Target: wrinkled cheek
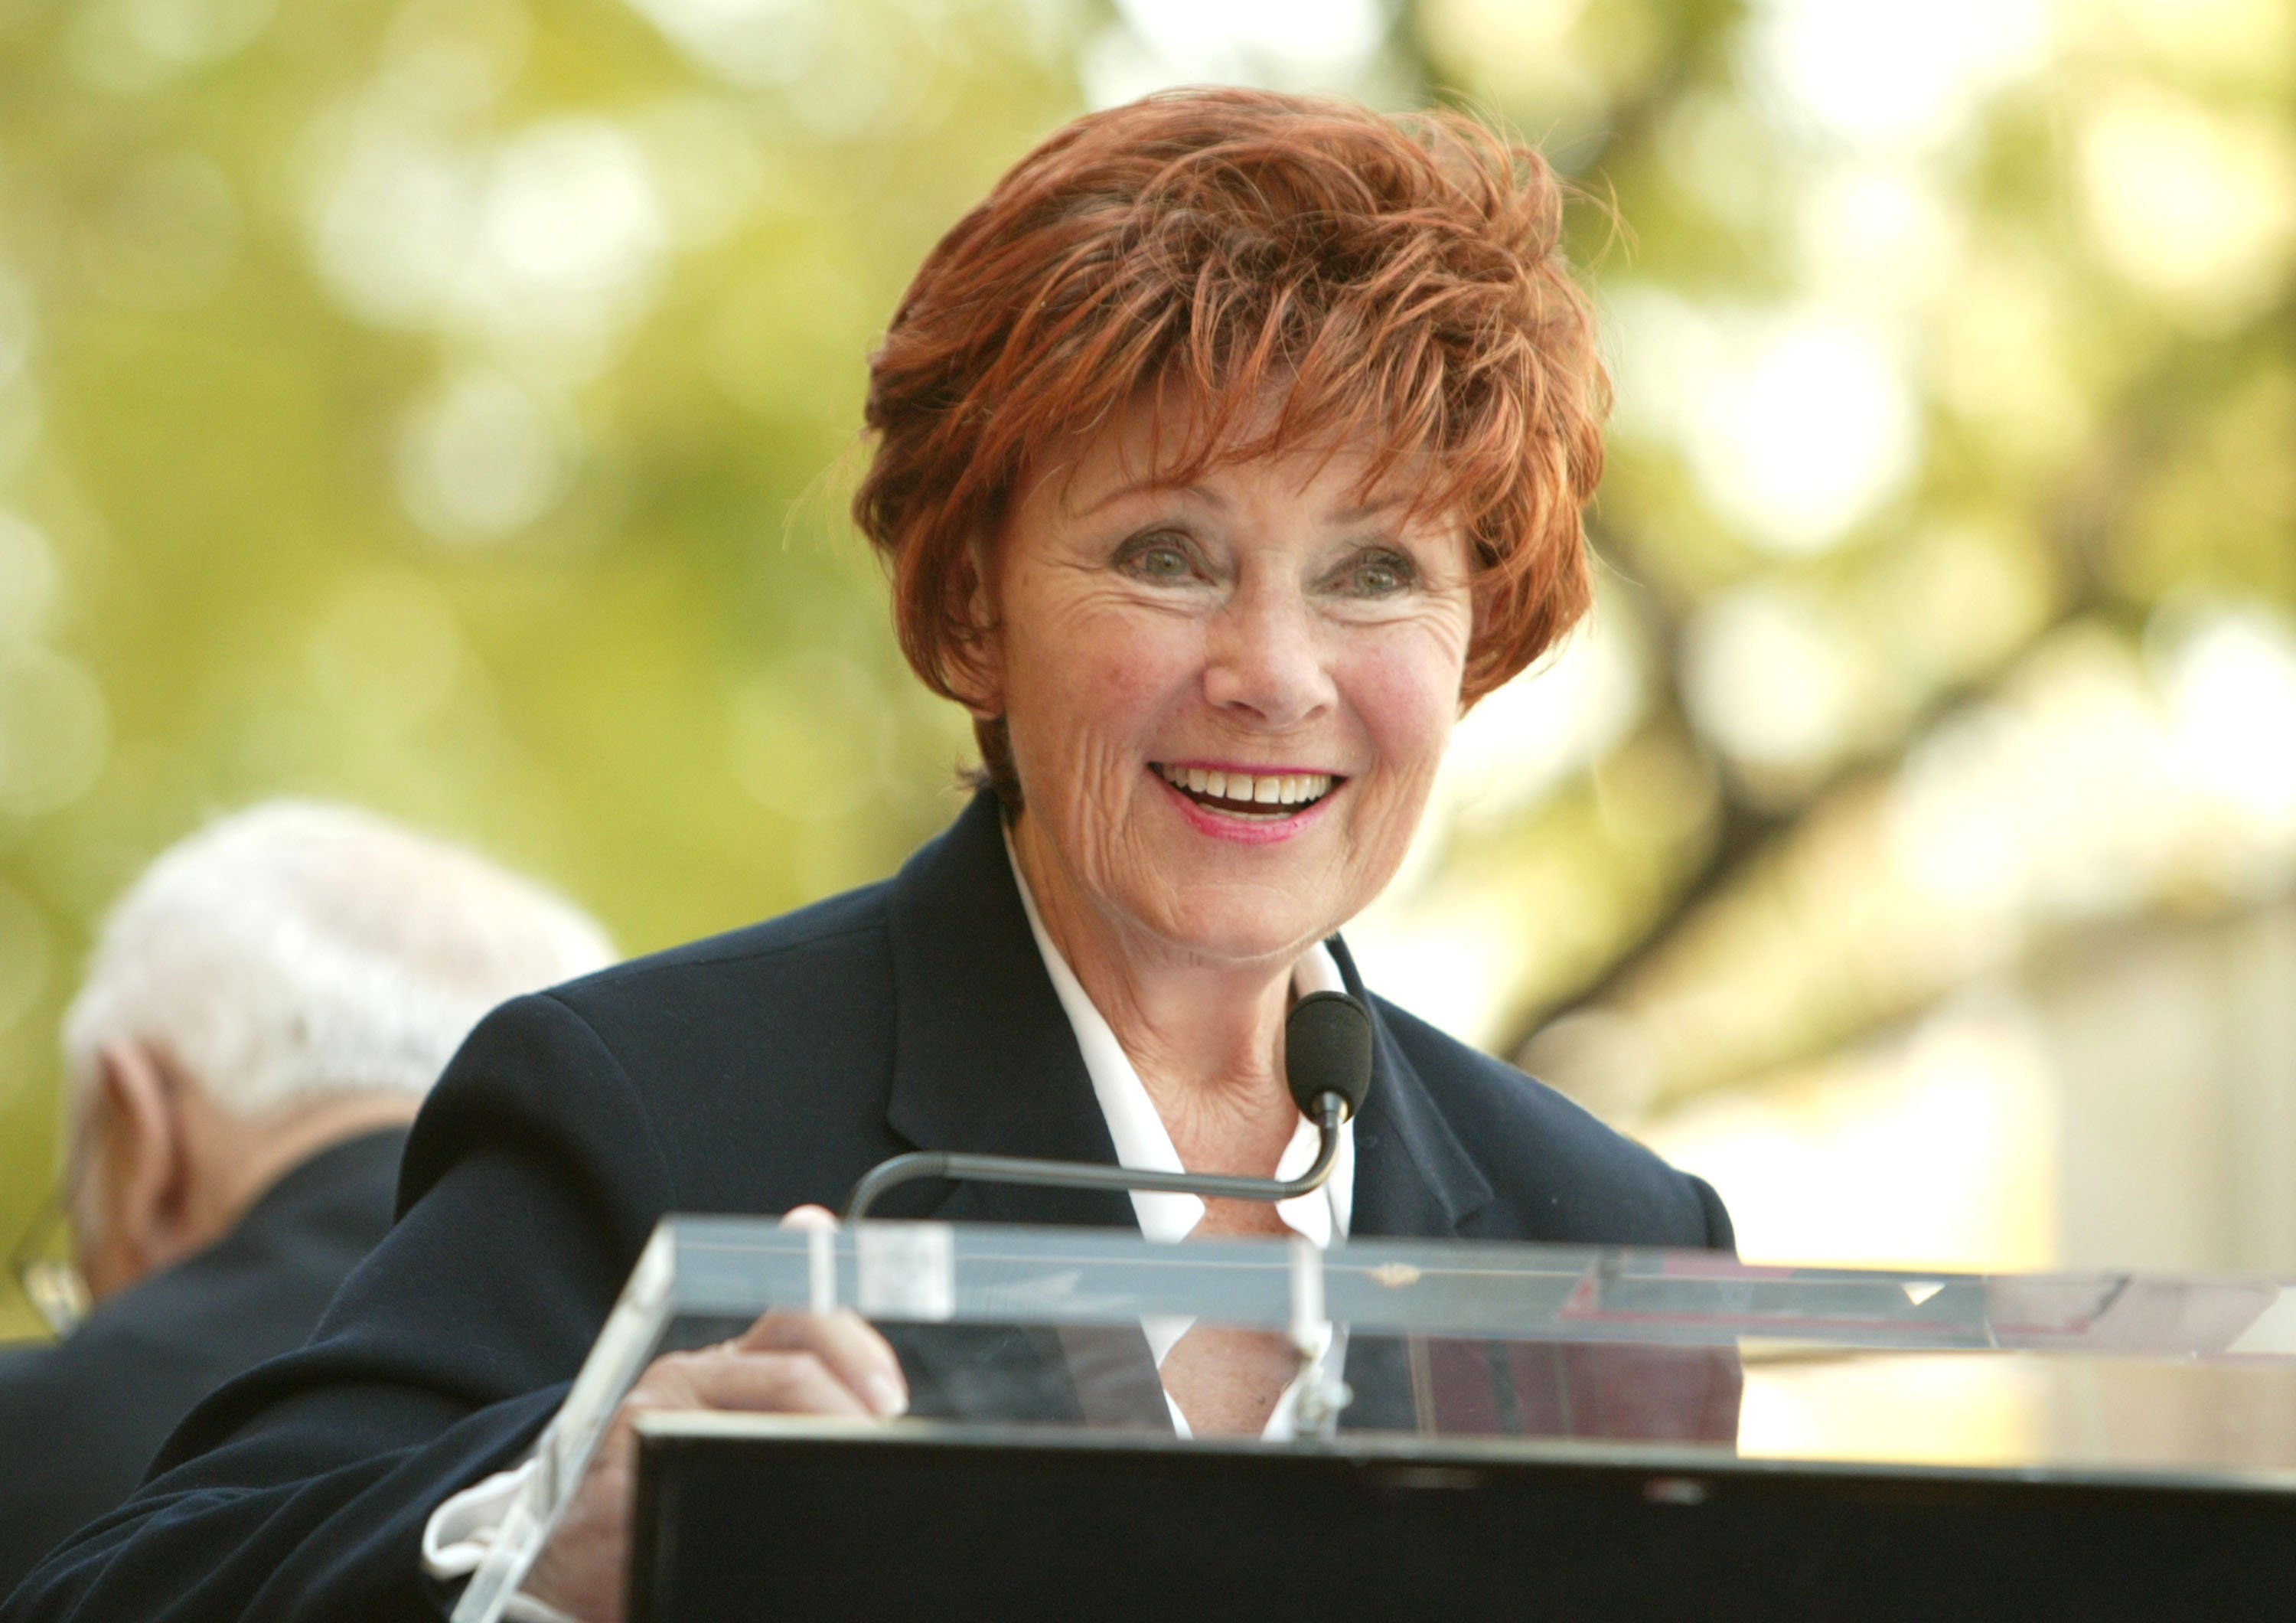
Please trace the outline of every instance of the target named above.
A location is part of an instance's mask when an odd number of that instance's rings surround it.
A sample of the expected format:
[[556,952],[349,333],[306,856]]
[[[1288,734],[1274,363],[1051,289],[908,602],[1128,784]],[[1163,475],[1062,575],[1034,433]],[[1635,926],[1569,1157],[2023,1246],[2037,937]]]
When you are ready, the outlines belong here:
[[1445,682],[1440,671],[1376,668],[1361,673],[1356,687],[1358,712],[1370,736],[1382,770],[1400,786],[1416,786],[1418,797],[1423,798],[1447,749],[1457,709],[1456,680]]
[[1138,739],[1188,683],[1192,671],[1202,663],[1184,636],[1142,634],[1131,627],[1111,627],[1098,635],[1086,624],[1075,656],[1063,672],[1063,690],[1071,702],[1099,718],[1102,730]]
[[1122,861],[1122,845],[1129,832],[1128,807],[1138,787],[1128,752],[1097,738],[1082,740],[1071,761],[1072,778],[1057,791],[1066,828],[1062,839],[1080,873],[1103,878]]
[[1456,710],[1457,673],[1452,662],[1439,658],[1368,663],[1352,674],[1350,687],[1359,720],[1368,734],[1377,763],[1356,819],[1349,858],[1357,869],[1359,884],[1373,894],[1384,887],[1402,861],[1420,821],[1451,736]]
[[1057,675],[1031,685],[1012,721],[1026,803],[1043,816],[1045,827],[1076,872],[1097,887],[1110,883],[1140,858],[1128,848],[1136,836],[1145,754],[1155,727],[1160,688],[1134,662],[1078,651]]
[[1048,602],[1033,617],[1044,622],[1016,644],[1013,666],[1022,692],[1014,695],[1016,704],[1035,704],[1108,722],[1152,711],[1166,693],[1183,680],[1191,661],[1201,663],[1201,638],[1186,629],[1134,614]]
[[1073,756],[1077,770],[1116,771],[1144,758],[1162,717],[1188,688],[1188,651],[1172,637],[1150,635],[1121,616],[1080,616],[1031,669],[1027,701],[1036,710],[1038,729],[1059,753]]
[[[1049,671],[1021,695],[1008,720],[1023,756],[1022,768],[1047,779],[1047,791],[1105,794],[1113,779],[1128,777],[1139,763],[1155,716],[1155,688],[1119,661],[1078,659],[1057,673]],[[1023,783],[1033,796],[1037,787]]]

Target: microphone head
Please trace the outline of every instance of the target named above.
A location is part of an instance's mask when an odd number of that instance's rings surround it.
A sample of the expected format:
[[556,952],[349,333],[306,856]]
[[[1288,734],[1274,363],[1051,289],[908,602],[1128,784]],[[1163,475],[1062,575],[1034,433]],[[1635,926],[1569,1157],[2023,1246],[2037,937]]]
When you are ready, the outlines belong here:
[[1359,1001],[1341,992],[1316,992],[1300,1000],[1288,1014],[1285,1028],[1285,1067],[1288,1089],[1303,1115],[1315,1119],[1316,1100],[1327,1092],[1341,1095],[1349,1118],[1360,1110],[1373,1080],[1374,1031],[1368,1012]]

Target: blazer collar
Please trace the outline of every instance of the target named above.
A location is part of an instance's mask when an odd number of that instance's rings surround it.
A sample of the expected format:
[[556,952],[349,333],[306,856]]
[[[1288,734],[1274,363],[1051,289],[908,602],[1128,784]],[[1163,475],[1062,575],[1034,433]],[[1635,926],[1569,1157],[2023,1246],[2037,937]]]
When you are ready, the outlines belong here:
[[[947,831],[915,853],[890,887],[889,923],[896,999],[894,1072],[887,1114],[893,1131],[918,1148],[1115,1164],[1116,1152],[1069,1022],[1044,968],[1011,874],[995,797],[979,794]],[[1373,1088],[1356,1125],[1357,1169],[1350,1232],[1365,1236],[1447,1236],[1492,1198],[1489,1184],[1443,1118],[1363,983],[1346,945],[1335,935],[1329,943],[1349,990],[1372,1011],[1376,1037]],[[1125,1194],[979,1183],[940,1184],[927,1210],[890,1198],[893,1210],[952,1221],[1135,1227],[1130,1200]]]
[[1370,1010],[1374,1028],[1374,1081],[1356,1125],[1356,1169],[1350,1234],[1354,1237],[1439,1237],[1457,1234],[1463,1223],[1492,1199],[1492,1187],[1440,1113],[1415,1067],[1405,1055],[1382,1012],[1382,1002],[1368,993],[1345,943],[1336,935],[1327,941],[1349,991]]
[[[1043,965],[1013,880],[994,795],[980,793],[947,831],[915,853],[892,884],[889,899],[889,928],[895,980],[894,1071],[887,1118],[896,1133],[920,1148],[1115,1164],[1115,1150],[1071,1029]],[[1130,1199],[1122,1193],[966,1182],[935,1185],[929,1215],[893,1196],[891,1210],[954,1221],[1135,1226]]]

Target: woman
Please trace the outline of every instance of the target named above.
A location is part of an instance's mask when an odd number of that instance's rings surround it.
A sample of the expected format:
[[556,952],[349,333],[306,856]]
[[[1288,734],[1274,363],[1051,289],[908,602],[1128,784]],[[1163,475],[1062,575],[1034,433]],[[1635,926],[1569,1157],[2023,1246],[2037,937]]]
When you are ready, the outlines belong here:
[[[17,1602],[18,1616],[400,1617],[451,1595],[421,1573],[423,1531],[443,1503],[515,1459],[557,1403],[651,1227],[663,1213],[833,1207],[877,1160],[922,1147],[1277,1175],[1305,1163],[1312,1137],[1281,1083],[1283,1015],[1298,991],[1359,982],[1335,934],[1395,873],[1458,713],[1546,649],[1587,601],[1580,511],[1597,479],[1603,388],[1587,307],[1558,255],[1560,190],[1538,161],[1448,115],[1392,120],[1343,104],[1223,90],[1166,95],[1078,120],[1021,162],[923,265],[874,360],[867,420],[879,442],[857,516],[891,568],[901,642],[921,677],[974,715],[987,786],[953,827],[886,884],[504,1007],[475,1033],[435,1092],[406,1154],[403,1219],[303,1352],[217,1395],[178,1438],[139,1499],[57,1555]],[[1128,1224],[1161,1235],[1300,1232],[1727,1247],[1729,1223],[1715,1196],[1514,1072],[1375,1000],[1374,1083],[1331,1186],[1283,1209],[980,1185],[911,1187],[885,1213],[960,1220]],[[890,1414],[909,1401],[899,1363],[857,1321],[781,1315],[723,1347],[660,1360],[630,1402]],[[1199,1331],[1156,1351],[1177,1425],[1256,1432],[1279,1415],[1285,1366],[1253,1337]],[[529,1591],[568,1613],[611,1613],[627,1497],[627,1434],[595,1470]],[[433,1571],[470,1510],[463,1498],[430,1529]]]

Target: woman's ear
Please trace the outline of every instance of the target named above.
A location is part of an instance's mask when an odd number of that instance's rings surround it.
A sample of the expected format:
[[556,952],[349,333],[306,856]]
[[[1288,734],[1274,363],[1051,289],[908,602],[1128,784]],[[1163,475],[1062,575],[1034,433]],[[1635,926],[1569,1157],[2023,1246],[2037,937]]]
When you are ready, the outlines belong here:
[[135,1042],[110,1042],[99,1050],[99,1071],[81,1155],[87,1158],[88,1209],[82,1214],[81,1265],[92,1293],[98,1300],[172,1263],[193,1248],[193,1167],[182,1101],[172,1078],[147,1050]]
[[993,721],[1004,713],[1004,655],[1002,622],[995,599],[994,573],[988,543],[984,537],[968,542],[961,567],[964,578],[956,583],[965,633],[951,663],[950,678],[956,697],[977,721]]

